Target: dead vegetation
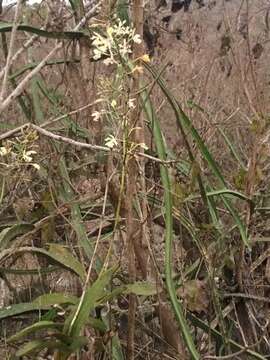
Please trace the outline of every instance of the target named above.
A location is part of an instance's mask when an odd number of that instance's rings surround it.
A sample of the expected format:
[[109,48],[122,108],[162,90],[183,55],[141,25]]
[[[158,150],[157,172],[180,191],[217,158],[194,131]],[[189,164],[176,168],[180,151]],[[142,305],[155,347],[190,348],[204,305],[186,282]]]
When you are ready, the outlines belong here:
[[3,7],[1,16],[0,123],[0,287],[1,355],[3,359],[201,359],[268,359],[270,355],[269,334],[269,283],[270,279],[269,234],[269,75],[269,1],[144,1],[135,0],[128,4],[124,1],[46,1],[30,6],[19,0],[11,7]]

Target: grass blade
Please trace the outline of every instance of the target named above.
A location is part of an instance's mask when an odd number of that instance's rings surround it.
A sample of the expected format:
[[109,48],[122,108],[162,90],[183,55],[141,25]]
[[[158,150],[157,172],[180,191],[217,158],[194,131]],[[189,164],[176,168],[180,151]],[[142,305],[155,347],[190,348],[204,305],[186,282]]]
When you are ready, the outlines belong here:
[[[176,291],[173,280],[172,271],[172,249],[173,229],[172,212],[173,208],[172,204],[171,183],[169,176],[168,170],[164,165],[160,165],[160,170],[161,178],[164,189],[165,213],[165,222],[166,226],[165,241],[165,279],[169,297],[176,316],[177,321],[188,349],[193,360],[198,360],[200,356],[196,348],[191,334],[185,319],[182,307],[177,298]],[[154,137],[156,147],[159,159],[166,160],[166,152],[163,137],[160,129],[159,124],[149,100],[145,100],[145,93],[143,93],[144,107],[147,117],[152,126]]]
[[[179,104],[174,97],[169,91],[161,77],[157,77],[157,73],[151,65],[144,63],[145,66],[153,76],[156,80],[172,108],[175,114],[176,120],[179,127],[186,130],[192,136],[196,143],[203,157],[207,162],[209,167],[217,180],[224,189],[227,189],[227,185],[225,180],[216,162],[213,158],[207,147],[203,141],[199,134],[193,125],[191,121],[182,109]],[[233,217],[234,221],[238,228],[242,239],[244,243],[247,247],[250,247],[249,240],[247,234],[247,230],[238,213],[233,206],[229,200],[224,194],[220,194],[220,198],[221,198],[225,206]]]
[[[48,31],[24,24],[20,24],[17,29],[18,31],[22,31],[35,34],[40,36],[42,37],[56,39],[68,39],[70,40],[79,39],[85,36],[84,32],[80,31]],[[13,24],[11,23],[0,21],[0,33],[11,32]]]

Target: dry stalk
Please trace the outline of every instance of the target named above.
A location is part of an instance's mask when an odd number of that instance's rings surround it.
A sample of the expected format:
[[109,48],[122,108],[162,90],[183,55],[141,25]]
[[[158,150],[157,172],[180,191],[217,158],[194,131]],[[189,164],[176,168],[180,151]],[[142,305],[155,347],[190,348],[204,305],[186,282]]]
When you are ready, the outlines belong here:
[[8,107],[13,100],[21,94],[31,79],[40,72],[40,71],[49,59],[62,47],[62,43],[57,43],[55,46],[44,59],[40,62],[38,66],[29,73],[20,83],[7,98],[0,103],[0,114]]
[[15,43],[17,30],[19,23],[21,12],[22,5],[23,1],[22,0],[18,0],[15,12],[13,24],[10,41],[8,54],[6,62],[6,65],[4,69],[4,76],[0,97],[0,103],[3,101],[7,88],[8,79],[9,71],[11,67],[12,63],[12,56],[14,51],[14,47]]
[[[134,202],[136,201],[137,181],[139,173],[135,157],[129,159],[127,166],[126,202],[127,218],[126,222],[127,230],[128,251],[129,257],[128,261],[129,277],[130,284],[136,281],[136,270],[135,253],[141,238],[142,232],[136,220],[136,214],[134,210]],[[134,360],[134,347],[135,329],[136,307],[136,298],[134,294],[130,294],[129,299],[128,324],[127,358],[127,360]],[[135,73],[132,81],[131,92],[133,94],[137,94],[136,99],[136,106],[130,117],[128,126],[131,130],[141,125],[139,101],[140,77],[140,73]],[[133,22],[136,33],[142,36],[143,32],[143,12],[144,12],[142,0],[134,0],[133,7]],[[144,139],[144,129],[142,125],[140,132],[131,131],[130,140],[133,143],[142,142],[139,140]],[[139,58],[142,54],[142,48],[139,44],[135,44],[133,51],[133,59]],[[141,269],[145,276],[146,269]],[[144,261],[140,265],[145,266]]]
[[[8,107],[13,100],[21,94],[31,79],[40,72],[43,67],[45,66],[47,61],[62,47],[62,43],[60,42],[55,45],[55,46],[44,59],[40,62],[38,66],[31,71],[20,83],[13,91],[5,100],[0,101],[0,114]],[[73,30],[75,31],[81,28],[86,22],[89,18],[94,16],[97,12],[101,2],[99,2],[89,10],[76,26]],[[11,58],[13,50],[9,49],[10,56],[10,60],[7,60],[7,64],[12,64],[13,59]],[[5,74],[9,72],[5,71]],[[4,75],[4,79],[5,77],[7,75]],[[4,81],[3,85],[6,83]],[[3,88],[1,92],[3,93]],[[5,94],[0,94],[3,96]],[[17,52],[16,57],[17,59]]]
[[[250,19],[249,8],[249,0],[243,0],[239,9],[237,18],[240,16],[241,9],[245,2],[246,6],[245,12],[247,20],[246,29],[246,39],[245,37],[247,52],[247,64],[243,64],[241,57],[238,51],[235,52],[232,50],[233,59],[239,70],[241,85],[251,111],[261,130],[264,126],[262,117],[263,111],[258,94],[258,87],[251,50],[250,41],[250,34],[249,23]],[[245,184],[245,195],[252,199],[256,186],[256,175],[257,167],[263,142],[262,139],[262,130],[257,131],[252,143],[250,156],[247,168],[247,172]],[[240,331],[244,340],[250,343],[254,342],[257,336],[250,318],[247,304],[243,301],[243,297],[235,306],[235,312],[238,319]],[[250,270],[245,258],[246,247],[242,242],[239,247],[237,274],[237,280],[240,292],[244,294],[247,290],[248,275]],[[246,227],[249,232],[253,210],[248,203],[244,208],[245,214],[245,221]],[[251,86],[249,86],[248,79],[249,72],[251,79]],[[232,33],[228,18],[227,15],[228,27]]]

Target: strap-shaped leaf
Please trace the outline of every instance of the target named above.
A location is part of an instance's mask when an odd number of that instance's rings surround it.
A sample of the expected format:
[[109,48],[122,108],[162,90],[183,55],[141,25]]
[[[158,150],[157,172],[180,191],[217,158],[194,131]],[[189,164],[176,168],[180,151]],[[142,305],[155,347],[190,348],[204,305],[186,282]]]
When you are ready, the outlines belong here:
[[21,338],[25,337],[30,334],[35,333],[40,330],[49,329],[61,329],[62,326],[64,326],[60,323],[56,323],[52,321],[40,321],[23,329],[7,339],[7,342],[14,342],[21,339]]
[[22,224],[16,224],[11,227],[6,228],[1,231],[0,236],[0,249],[3,249],[7,247],[11,241],[15,238],[20,235],[22,235],[34,229],[34,226],[30,224],[26,224],[20,223]]
[[[80,31],[60,31],[62,32],[54,31],[48,31],[24,24],[20,24],[17,29],[19,31],[23,31],[41,36],[41,37],[57,39],[77,39],[81,38],[85,36],[84,32]],[[13,25],[12,23],[4,22],[0,22],[0,33],[3,32],[11,32],[12,30]]]

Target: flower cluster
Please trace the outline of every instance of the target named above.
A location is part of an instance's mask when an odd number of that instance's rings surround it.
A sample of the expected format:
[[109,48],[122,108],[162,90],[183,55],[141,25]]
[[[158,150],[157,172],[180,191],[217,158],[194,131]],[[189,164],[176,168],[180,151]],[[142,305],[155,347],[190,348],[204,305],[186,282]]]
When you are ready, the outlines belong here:
[[135,34],[135,30],[126,25],[124,21],[118,20],[114,25],[106,27],[106,31],[103,35],[95,31],[91,38],[94,49],[94,54],[93,59],[98,60],[105,56],[104,64],[108,65],[111,64],[118,63],[117,60],[119,56],[127,60],[128,55],[132,52],[132,43],[141,43],[141,39],[139,35]]
[[23,140],[16,138],[17,141],[8,141],[0,147],[0,159],[3,161],[0,161],[0,165],[5,166],[5,168],[16,168],[25,165],[30,165],[39,171],[40,166],[34,162],[34,156],[38,153],[32,148],[35,146],[34,143],[37,139],[37,135],[32,133],[26,134]]

